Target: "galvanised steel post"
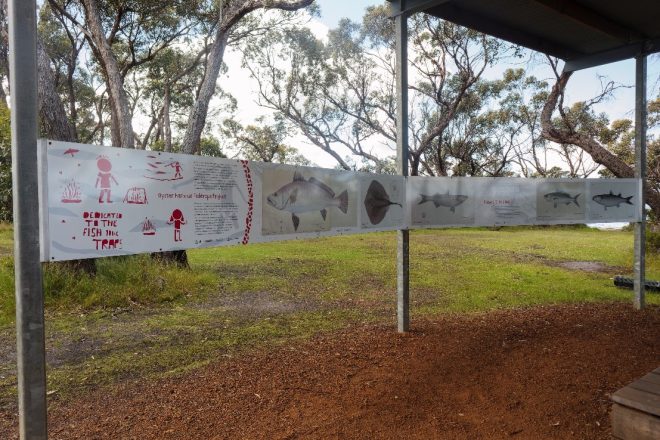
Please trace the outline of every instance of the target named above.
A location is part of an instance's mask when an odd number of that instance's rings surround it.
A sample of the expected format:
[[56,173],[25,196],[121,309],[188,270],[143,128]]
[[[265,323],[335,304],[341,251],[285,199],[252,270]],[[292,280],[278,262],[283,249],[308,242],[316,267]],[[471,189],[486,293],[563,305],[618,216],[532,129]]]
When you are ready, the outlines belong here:
[[642,186],[640,204],[642,212],[640,222],[634,224],[634,308],[640,310],[645,307],[645,262],[646,240],[645,229],[646,225],[645,214],[645,202],[644,189],[646,185],[646,149],[647,113],[647,100],[646,96],[647,82],[647,56],[643,54],[636,57],[636,82],[635,105],[635,178],[640,179]]
[[[392,12],[394,16],[396,33],[396,77],[397,99],[397,120],[396,124],[397,134],[397,163],[399,175],[408,176],[408,75],[407,66],[408,62],[407,47],[407,14],[404,0],[392,1]],[[409,332],[409,230],[398,230],[397,237],[397,310],[398,332]]]
[[45,352],[43,296],[39,238],[39,204],[37,152],[37,138],[38,134],[37,115],[36,4],[35,0],[10,0],[8,4],[11,114],[14,240],[18,386],[19,408],[19,430],[21,440],[47,439]]

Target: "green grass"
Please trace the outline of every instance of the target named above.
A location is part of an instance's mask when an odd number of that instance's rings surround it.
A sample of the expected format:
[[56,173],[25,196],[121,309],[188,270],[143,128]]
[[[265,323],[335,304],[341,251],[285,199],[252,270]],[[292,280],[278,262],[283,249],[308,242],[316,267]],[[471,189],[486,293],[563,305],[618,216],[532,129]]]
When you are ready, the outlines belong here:
[[[64,398],[93,386],[111,384],[129,378],[177,374],[240,352],[365,322],[395,323],[396,233],[375,233],[371,234],[198,250],[188,252],[192,270],[184,270],[156,262],[145,255],[98,260],[98,276],[74,275],[58,265],[46,265],[44,276],[49,367],[49,388]],[[578,228],[504,228],[499,230],[475,229],[418,230],[411,233],[411,298],[413,319],[451,312],[479,312],[499,308],[571,302],[631,301],[632,292],[613,287],[612,273],[632,274],[632,233]],[[13,347],[13,274],[11,228],[0,224],[0,346]],[[15,400],[15,368],[9,361],[0,361],[0,407]],[[567,261],[595,261],[614,267],[605,274],[571,270],[558,265]],[[660,279],[660,262],[656,253],[647,257],[648,278]],[[660,295],[648,294],[648,303],[660,305]]]
[[[166,265],[153,260],[147,255],[101,259],[97,261],[97,275],[93,276],[82,273],[73,273],[63,265],[50,263],[45,265],[43,275],[45,304],[49,311],[83,309],[87,310],[124,307],[172,302],[217,291],[218,279],[213,271],[202,269],[191,271],[181,270],[171,265]],[[14,318],[14,296],[13,261],[11,257],[0,257],[0,327],[12,323]]]

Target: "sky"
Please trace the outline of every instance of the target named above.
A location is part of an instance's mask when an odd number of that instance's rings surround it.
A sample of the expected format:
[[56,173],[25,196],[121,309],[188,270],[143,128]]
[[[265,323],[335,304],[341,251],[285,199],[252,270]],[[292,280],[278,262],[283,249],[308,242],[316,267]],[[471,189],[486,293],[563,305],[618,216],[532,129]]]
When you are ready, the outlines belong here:
[[[613,98],[595,107],[595,111],[608,113],[610,120],[622,118],[633,118],[634,102],[634,75],[635,67],[633,59],[576,72],[567,86],[567,103],[591,99],[600,92],[601,78],[629,86],[616,91]],[[248,123],[252,122],[255,117],[265,113],[256,103],[256,84],[249,77],[249,73],[240,67],[240,55],[230,49],[224,58],[229,68],[224,80],[223,88],[230,84],[227,88],[238,100],[238,119]],[[360,21],[367,7],[382,4],[383,0],[316,0],[321,10],[321,16],[314,19],[310,25],[317,37],[321,37],[338,24],[339,20],[346,17],[354,21]],[[293,138],[290,143],[315,164],[324,167],[333,167],[337,164],[330,156],[310,144],[302,137]],[[521,65],[506,64],[491,70],[488,75],[493,80],[508,67],[525,67],[528,73],[542,79],[552,79],[552,72],[542,61]],[[660,56],[655,55],[648,58],[648,95],[650,99],[658,95],[660,88]],[[536,59],[542,60],[542,56]]]

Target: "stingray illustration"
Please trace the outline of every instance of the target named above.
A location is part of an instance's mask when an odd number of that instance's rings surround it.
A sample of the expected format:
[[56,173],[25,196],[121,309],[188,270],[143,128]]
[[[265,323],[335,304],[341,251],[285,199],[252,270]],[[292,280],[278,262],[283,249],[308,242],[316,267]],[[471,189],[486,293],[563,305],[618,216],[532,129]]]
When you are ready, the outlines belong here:
[[381,223],[389,209],[390,205],[397,205],[402,207],[401,203],[392,202],[390,198],[382,184],[376,180],[372,180],[365,197],[364,204],[366,210],[371,223],[374,225]]

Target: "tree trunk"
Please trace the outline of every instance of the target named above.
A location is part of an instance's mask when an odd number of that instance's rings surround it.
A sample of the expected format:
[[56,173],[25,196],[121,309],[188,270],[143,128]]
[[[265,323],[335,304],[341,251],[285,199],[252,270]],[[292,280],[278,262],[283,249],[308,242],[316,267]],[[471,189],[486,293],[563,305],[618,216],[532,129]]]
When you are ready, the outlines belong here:
[[[37,39],[38,86],[38,99],[40,122],[41,128],[44,135],[51,139],[56,140],[72,142],[76,141],[73,129],[67,118],[63,103],[57,92],[55,79],[51,68],[50,59],[40,39]],[[59,263],[73,271],[78,273],[82,272],[92,274],[96,273],[96,263],[94,259],[86,259],[82,260],[75,260]]]
[[100,12],[96,0],[81,0],[85,11],[86,23],[92,41],[95,47],[94,53],[98,56],[98,60],[103,70],[109,92],[112,111],[113,141],[114,146],[133,149],[135,144],[132,123],[132,117],[128,97],[125,90],[122,77],[117,60],[105,35],[102,24]]
[[214,94],[228,38],[232,28],[247,14],[258,9],[279,9],[287,11],[294,11],[309,6],[314,0],[245,0],[241,2],[220,2],[220,16],[217,22],[217,29],[214,41],[210,48],[206,71],[196,100],[189,115],[188,122],[182,145],[182,153],[193,154],[198,151],[202,132],[205,126],[210,101]]
[[194,154],[198,152],[202,132],[205,126],[209,104],[215,92],[217,81],[222,63],[224,52],[226,48],[228,35],[219,28],[214,42],[211,47],[203,80],[200,87],[198,96],[191,110],[182,144],[182,152],[188,154]]
[[154,260],[169,264],[175,265],[179,267],[188,269],[190,268],[189,263],[187,258],[187,254],[185,250],[180,250],[178,251],[170,251],[164,252],[152,253],[151,256]]
[[[567,83],[571,76],[571,72],[564,72],[559,76],[548,97],[541,114],[542,136],[546,139],[557,143],[575,145],[588,153],[595,162],[603,166],[613,173],[617,178],[634,178],[634,169],[620,158],[612,153],[604,146],[590,136],[557,126],[552,121],[552,116],[556,108],[559,98],[564,92]],[[645,192],[646,202],[651,208],[656,216],[660,217],[660,194],[645,183]]]
[[170,88],[169,84],[166,84],[164,93],[163,116],[164,147],[165,152],[172,152],[172,137],[170,115],[170,103],[171,99],[170,94]]
[[43,132],[48,138],[56,140],[72,142],[76,141],[73,129],[67,118],[63,103],[56,89],[56,82],[51,67],[51,61],[43,46],[42,42],[38,38],[37,45],[38,83],[38,102],[41,128]]

